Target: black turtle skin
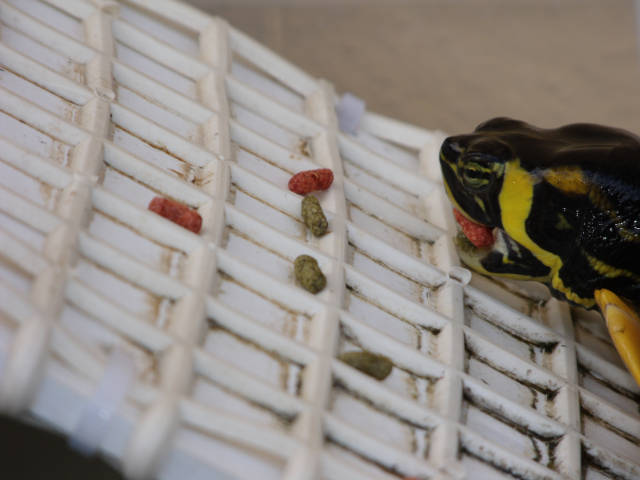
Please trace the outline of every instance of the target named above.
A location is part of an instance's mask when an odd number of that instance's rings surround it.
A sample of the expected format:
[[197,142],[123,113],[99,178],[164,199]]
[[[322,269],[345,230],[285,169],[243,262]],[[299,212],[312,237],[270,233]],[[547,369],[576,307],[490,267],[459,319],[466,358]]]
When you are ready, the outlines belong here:
[[[548,284],[555,296],[589,308],[594,306],[594,289],[606,288],[640,306],[640,138],[624,130],[592,124],[573,124],[553,129],[541,129],[521,121],[506,118],[495,118],[479,125],[473,133],[449,137],[443,143],[439,154],[444,181],[450,198],[467,217],[478,223],[502,231],[506,246],[501,252],[494,249],[473,251],[486,273],[522,278],[538,279]],[[505,171],[510,164],[519,166],[533,184],[533,193],[525,223],[526,234],[536,245],[561,259],[560,268],[554,268],[540,256],[513,238],[508,228],[509,220],[499,199],[505,180]],[[581,181],[575,184],[550,181],[549,173],[566,171],[580,177]],[[563,282],[563,292],[552,287],[554,274]],[[469,170],[470,165],[480,166],[478,170]],[[466,180],[462,174],[465,170],[468,174]],[[483,183],[478,189],[475,182]]]

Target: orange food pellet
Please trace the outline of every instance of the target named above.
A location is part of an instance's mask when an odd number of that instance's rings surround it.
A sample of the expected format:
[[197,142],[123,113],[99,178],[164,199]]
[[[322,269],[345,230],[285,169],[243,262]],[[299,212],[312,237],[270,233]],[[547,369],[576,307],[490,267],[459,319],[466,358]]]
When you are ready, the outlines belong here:
[[202,225],[202,218],[198,212],[181,203],[166,198],[158,197],[154,197],[150,203],[148,209],[195,233],[199,233]]
[[293,192],[301,195],[305,195],[313,191],[326,190],[330,187],[334,178],[333,172],[329,169],[323,168],[321,169],[310,170],[299,172],[292,176],[288,183],[288,188]]
[[456,209],[454,209],[454,215],[456,220],[460,225],[464,234],[473,245],[479,248],[488,247],[494,244],[494,240],[492,230],[490,228],[472,221],[467,218],[460,212]]

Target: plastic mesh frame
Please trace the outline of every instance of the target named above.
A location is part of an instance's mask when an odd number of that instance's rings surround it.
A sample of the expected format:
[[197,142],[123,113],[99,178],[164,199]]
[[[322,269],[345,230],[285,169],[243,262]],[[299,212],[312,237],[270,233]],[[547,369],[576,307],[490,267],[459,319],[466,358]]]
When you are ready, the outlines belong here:
[[[356,135],[339,133],[335,110],[337,99],[329,83],[314,79],[222,21],[173,1],[14,0],[0,2],[0,248],[0,403],[5,411],[31,417],[71,435],[115,347],[126,350],[136,361],[136,380],[98,449],[130,477],[198,478],[369,479],[405,478],[639,478],[639,390],[617,359],[599,318],[551,299],[543,287],[476,277],[466,284],[449,237],[454,227],[439,180],[438,151],[443,136],[366,112]],[[330,232],[319,240],[308,235],[300,220],[300,197],[285,189],[289,176],[299,170],[328,167],[336,174],[333,187],[319,198],[330,220]],[[196,207],[203,218],[203,232],[197,236],[147,211],[146,204],[158,194]],[[359,348],[383,354],[394,361],[392,376],[380,383],[338,361],[338,353]],[[328,278],[327,290],[314,297],[296,286],[291,275],[293,258],[304,253],[315,257]]]

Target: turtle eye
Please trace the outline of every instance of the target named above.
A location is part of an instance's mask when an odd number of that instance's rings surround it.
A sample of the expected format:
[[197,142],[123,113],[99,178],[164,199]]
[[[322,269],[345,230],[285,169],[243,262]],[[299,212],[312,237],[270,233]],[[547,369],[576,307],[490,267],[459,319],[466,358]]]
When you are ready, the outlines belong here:
[[494,169],[489,165],[473,161],[467,161],[463,166],[461,174],[464,185],[468,188],[475,191],[481,191],[487,189],[492,183],[494,176]]

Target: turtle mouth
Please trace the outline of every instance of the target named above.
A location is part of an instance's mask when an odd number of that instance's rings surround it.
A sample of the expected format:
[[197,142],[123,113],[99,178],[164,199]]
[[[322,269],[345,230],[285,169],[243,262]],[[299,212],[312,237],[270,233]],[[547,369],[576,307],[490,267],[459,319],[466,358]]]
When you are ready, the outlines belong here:
[[457,236],[466,241],[468,247],[472,246],[478,249],[490,249],[494,244],[496,240],[498,232],[497,233],[498,228],[492,228],[486,225],[473,221],[458,210],[454,208],[453,211],[456,221],[460,230]]

